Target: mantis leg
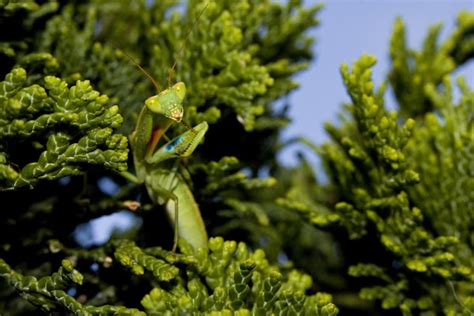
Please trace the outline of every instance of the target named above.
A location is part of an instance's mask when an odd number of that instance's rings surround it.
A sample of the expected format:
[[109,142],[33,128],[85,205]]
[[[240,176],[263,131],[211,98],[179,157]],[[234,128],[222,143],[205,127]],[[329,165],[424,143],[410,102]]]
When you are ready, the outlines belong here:
[[174,224],[174,239],[172,251],[173,253],[177,250],[179,235],[179,221],[178,223],[179,215],[179,200],[177,196],[171,191],[160,185],[155,185],[153,188],[153,193],[156,195],[156,199],[159,205],[162,201],[166,201],[165,204],[169,201],[173,201],[174,205],[174,215],[171,219]]
[[172,140],[165,134],[162,135],[163,139],[167,142],[170,142]]
[[141,181],[133,174],[127,171],[123,171],[125,172],[120,172],[120,175],[131,182],[136,184],[140,184],[144,182],[142,181]]

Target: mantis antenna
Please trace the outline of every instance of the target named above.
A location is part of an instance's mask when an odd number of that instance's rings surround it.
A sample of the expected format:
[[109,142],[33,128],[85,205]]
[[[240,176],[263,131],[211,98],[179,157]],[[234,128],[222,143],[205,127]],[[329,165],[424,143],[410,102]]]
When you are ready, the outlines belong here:
[[157,82],[142,66],[133,58],[125,51],[122,52],[134,63],[134,65],[137,67],[143,72],[152,83],[156,89],[158,93],[161,91],[161,87],[160,86]]
[[176,68],[178,61],[179,58],[190,36],[190,35],[199,21],[201,17],[209,5],[209,1],[208,1],[205,6],[200,12],[198,16],[195,19],[192,25],[188,31],[185,38],[180,47],[176,56],[177,56],[173,64],[168,73],[168,84],[170,88],[171,86],[172,76],[175,68]]

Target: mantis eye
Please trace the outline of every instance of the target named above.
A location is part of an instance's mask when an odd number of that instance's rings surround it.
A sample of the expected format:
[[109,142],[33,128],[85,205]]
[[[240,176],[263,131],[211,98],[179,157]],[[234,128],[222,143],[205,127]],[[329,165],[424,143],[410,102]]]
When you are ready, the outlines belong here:
[[158,96],[154,95],[156,96],[149,97],[145,102],[145,104],[149,110],[156,113],[160,113],[162,108],[160,103],[159,100]]
[[181,100],[183,100],[185,96],[186,92],[186,87],[184,83],[182,82],[177,82],[172,88],[172,89]]

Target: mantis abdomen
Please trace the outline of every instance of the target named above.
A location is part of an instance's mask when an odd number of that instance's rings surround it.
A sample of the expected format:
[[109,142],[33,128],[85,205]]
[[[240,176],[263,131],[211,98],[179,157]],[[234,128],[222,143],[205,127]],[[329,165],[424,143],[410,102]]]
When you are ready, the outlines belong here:
[[[198,206],[189,188],[180,177],[178,179],[177,184],[173,191],[179,200],[179,212],[178,229],[180,238],[182,238],[192,246],[195,250],[201,248],[207,248],[207,244],[208,238],[204,223]],[[176,224],[175,213],[175,203],[173,200],[169,200],[166,204],[166,210],[169,217],[174,224]]]
[[[178,173],[163,169],[159,169],[152,172],[147,176],[145,180],[150,197],[156,197],[156,204],[165,205],[168,216],[179,233],[179,237],[191,245],[194,250],[201,248],[207,248],[207,244],[208,238],[204,223],[198,206],[191,191]],[[178,220],[175,219],[178,215]]]

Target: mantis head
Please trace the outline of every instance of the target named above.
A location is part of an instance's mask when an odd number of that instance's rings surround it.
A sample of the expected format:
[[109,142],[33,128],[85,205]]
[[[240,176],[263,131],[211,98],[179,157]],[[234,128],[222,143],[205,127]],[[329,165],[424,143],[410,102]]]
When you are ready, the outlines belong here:
[[145,104],[149,110],[156,114],[160,114],[176,122],[180,122],[182,119],[184,111],[183,108],[183,103],[186,93],[186,85],[182,82],[178,82],[170,88],[162,91],[157,95],[148,98],[145,102]]

